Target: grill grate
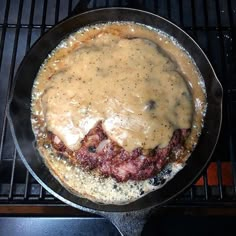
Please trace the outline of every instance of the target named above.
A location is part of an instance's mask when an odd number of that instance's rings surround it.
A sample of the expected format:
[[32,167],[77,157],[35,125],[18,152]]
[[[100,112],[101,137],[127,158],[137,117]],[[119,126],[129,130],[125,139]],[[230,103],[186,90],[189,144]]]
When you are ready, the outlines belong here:
[[236,8],[236,1],[212,0],[183,0],[135,1],[120,0],[86,1],[34,0],[1,0],[0,5],[0,117],[0,205],[6,205],[33,204],[62,206],[64,205],[41,187],[34,179],[25,168],[18,155],[14,146],[6,116],[6,105],[16,70],[22,59],[33,43],[46,31],[56,23],[69,15],[78,2],[81,10],[115,6],[132,7],[150,11],[165,17],[176,23],[195,39],[209,58],[224,88],[223,121],[221,135],[210,165],[199,181],[186,192],[174,200],[169,206],[177,205],[182,207],[191,206],[221,206],[225,205],[236,206],[236,156],[235,152],[236,142],[236,91],[236,61],[235,44]]

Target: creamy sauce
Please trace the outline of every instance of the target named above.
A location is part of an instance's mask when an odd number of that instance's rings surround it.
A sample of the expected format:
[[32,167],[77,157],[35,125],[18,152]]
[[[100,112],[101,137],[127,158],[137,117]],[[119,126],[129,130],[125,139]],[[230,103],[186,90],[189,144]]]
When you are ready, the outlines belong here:
[[57,74],[50,77],[42,97],[42,106],[48,130],[55,134],[72,150],[78,149],[83,138],[99,121],[103,121],[103,127],[109,137],[130,152],[136,148],[152,149],[159,145],[163,147],[167,145],[175,130],[181,128],[190,128],[191,124],[193,111],[192,100],[183,76],[177,72],[176,66],[167,56],[160,52],[155,44],[143,39],[123,39],[108,33],[100,34],[92,40],[85,43],[77,49],[64,57]]
[[[102,121],[104,130],[111,139],[127,150],[130,151],[137,147],[141,147],[145,149],[151,149],[157,146],[163,147],[168,144],[174,131],[179,128],[191,128],[191,134],[186,143],[186,153],[177,162],[185,162],[194,146],[201,131],[204,113],[206,107],[204,89],[204,84],[196,68],[187,53],[179,47],[176,43],[164,34],[133,23],[112,23],[84,29],[72,35],[61,43],[49,57],[40,70],[35,83],[32,95],[32,123],[39,146],[40,151],[50,169],[64,185],[81,196],[100,202],[120,204],[134,200],[140,197],[140,192],[144,195],[159,187],[149,184],[149,180],[136,182],[135,181],[119,184],[119,188],[113,188],[115,180],[111,178],[103,178],[93,173],[89,173],[78,167],[69,164],[65,167],[65,161],[54,157],[52,148],[44,148],[43,134],[48,130],[57,135],[70,149],[75,150],[79,148],[81,140],[98,121]],[[177,170],[171,173],[176,173],[180,168],[172,168]],[[171,166],[177,166],[173,162]],[[109,197],[106,192],[110,192]]]

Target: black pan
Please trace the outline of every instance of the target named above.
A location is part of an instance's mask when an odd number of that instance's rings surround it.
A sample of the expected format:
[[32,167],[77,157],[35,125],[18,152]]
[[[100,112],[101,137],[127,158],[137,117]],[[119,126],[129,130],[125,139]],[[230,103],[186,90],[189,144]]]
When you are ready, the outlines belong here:
[[[172,199],[185,190],[195,181],[207,164],[211,156],[217,142],[221,124],[222,112],[222,88],[207,57],[193,39],[178,27],[169,21],[159,16],[146,12],[134,9],[116,8],[108,8],[106,9],[100,9],[76,15],[63,21],[54,27],[41,37],[34,45],[27,54],[21,64],[16,75],[16,79],[14,88],[8,109],[8,117],[15,144],[21,158],[27,168],[34,178],[49,192],[62,201],[70,205],[79,209],[104,216],[108,218],[113,222],[120,232],[126,235],[136,235],[140,234],[147,215],[150,210],[163,204]],[[33,83],[40,66],[48,55],[56,46],[63,39],[71,33],[82,27],[92,24],[105,22],[109,21],[132,21],[137,22],[157,28],[172,36],[187,50],[194,60],[205,81],[206,87],[208,107],[205,119],[204,127],[198,143],[194,151],[188,160],[186,166],[171,180],[163,187],[131,203],[124,205],[106,205],[98,204],[83,198],[78,197],[69,192],[52,176],[35,147],[35,138],[31,127],[30,114],[31,92]]]

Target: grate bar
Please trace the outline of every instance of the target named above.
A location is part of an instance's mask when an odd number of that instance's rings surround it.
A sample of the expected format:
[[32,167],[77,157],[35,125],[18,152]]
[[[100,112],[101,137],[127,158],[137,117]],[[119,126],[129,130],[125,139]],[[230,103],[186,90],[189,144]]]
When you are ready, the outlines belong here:
[[55,15],[55,22],[56,24],[59,20],[59,14],[60,4],[60,0],[57,0],[56,2]]
[[82,13],[88,10],[88,5],[89,5],[91,0],[80,0],[74,7],[73,11],[69,13],[71,14],[70,15],[72,14],[73,16],[73,14]]
[[222,180],[222,173],[221,164],[220,160],[217,160],[216,165],[217,163],[217,171],[218,185],[219,192],[220,196],[220,200],[224,199],[223,198],[223,194],[222,185],[223,187]]
[[30,16],[29,23],[30,23],[28,28],[29,28],[27,37],[26,50],[27,51],[29,50],[31,43],[32,28],[32,24],[34,15],[35,1],[36,0],[32,0],[31,5]]
[[195,13],[194,0],[191,0],[191,5],[192,19],[192,27],[194,32],[193,33],[196,38],[196,31],[195,33],[196,27],[196,17]]
[[[217,19],[217,28],[221,29],[218,31],[219,35],[220,43],[220,52],[221,58],[224,58],[225,53],[224,46],[222,31],[221,25],[220,21],[221,23],[221,19],[219,3],[217,0],[215,0],[216,9]],[[222,65],[223,74],[226,74],[226,66],[225,61],[224,59]],[[226,79],[225,84],[227,88],[228,91],[229,86],[228,82]]]
[[69,3],[68,8],[68,17],[72,11],[72,0],[69,0],[69,1],[68,5]]
[[27,169],[26,173],[25,184],[24,195],[24,199],[27,199],[28,195],[29,181],[29,172]]
[[157,14],[158,12],[159,6],[158,1],[154,1],[154,10]]
[[193,188],[192,186],[189,191],[190,193],[190,199],[193,200],[194,199],[194,195]]
[[[203,9],[205,18],[204,21],[204,25],[207,30],[209,28],[208,23],[208,17],[207,2],[205,1],[203,1]],[[208,46],[209,44],[209,40],[207,40],[208,42]]]
[[[204,17],[205,15],[204,24],[205,28],[207,29],[208,27],[208,14],[207,5],[206,1],[204,1],[203,5]],[[210,48],[209,41],[209,36],[208,29],[207,31],[206,29],[207,38],[207,51],[209,51],[209,46]]]
[[16,148],[14,151],[14,155],[13,160],[11,173],[10,188],[8,198],[11,199],[12,199],[13,191],[13,187],[14,179],[15,171],[16,157]]
[[[94,10],[97,6],[96,7],[96,2],[97,1],[93,0],[93,8]],[[119,1],[122,2],[122,0]]]
[[[235,31],[235,27],[233,25],[233,12],[232,7],[231,0],[227,0],[227,6],[229,14],[229,21],[230,29],[231,31]],[[234,38],[234,34],[232,34],[232,38]]]
[[207,172],[204,172],[203,177],[204,188],[205,198],[206,202],[209,198],[208,187],[208,181]]
[[171,11],[170,0],[167,0],[167,16],[170,20],[171,18]]
[[39,199],[42,199],[44,195],[44,190],[42,186],[40,185]]
[[42,23],[41,28],[41,35],[45,32],[46,26],[45,21],[46,23],[46,16],[47,8],[48,0],[44,0],[43,9]]
[[182,0],[179,0],[179,10],[180,24],[182,28],[184,26],[183,19],[183,5]]

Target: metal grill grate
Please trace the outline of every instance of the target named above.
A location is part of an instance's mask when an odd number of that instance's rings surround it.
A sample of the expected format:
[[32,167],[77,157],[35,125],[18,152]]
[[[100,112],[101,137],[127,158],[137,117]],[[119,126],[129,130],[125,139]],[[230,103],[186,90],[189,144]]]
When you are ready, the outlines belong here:
[[64,205],[43,189],[31,176],[22,163],[15,149],[6,117],[6,105],[14,76],[19,64],[29,48],[42,34],[56,23],[69,15],[79,2],[81,10],[115,6],[132,7],[150,11],[165,17],[176,23],[194,38],[208,56],[224,88],[223,121],[221,135],[210,165],[203,175],[201,179],[186,192],[173,201],[170,206],[207,206],[211,205],[221,206],[225,205],[236,206],[236,156],[235,152],[236,142],[236,57],[235,49],[236,1],[214,0],[165,0],[153,1],[149,0],[143,1],[114,0],[92,1],[35,0],[1,0],[0,5],[0,108],[0,205],[38,204],[60,206]]

